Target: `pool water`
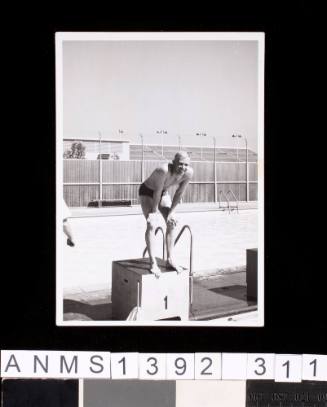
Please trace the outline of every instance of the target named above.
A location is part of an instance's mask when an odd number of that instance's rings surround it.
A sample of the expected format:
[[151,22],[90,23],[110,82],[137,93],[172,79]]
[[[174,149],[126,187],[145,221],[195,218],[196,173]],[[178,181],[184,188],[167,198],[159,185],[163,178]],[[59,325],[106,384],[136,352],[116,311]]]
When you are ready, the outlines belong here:
[[[66,246],[63,233],[63,256],[61,265],[59,261],[57,272],[65,292],[71,292],[75,289],[89,290],[111,286],[111,267],[112,261],[117,260],[140,258],[145,247],[144,235],[146,224],[143,215],[128,215],[120,216],[70,218],[76,244],[73,248]],[[196,276],[204,276],[224,271],[230,271],[244,269],[246,264],[246,249],[258,247],[258,210],[251,209],[232,213],[217,211],[182,213],[178,214],[179,223],[178,232],[185,223],[191,227],[193,235],[193,270]],[[189,238],[187,229],[176,246],[175,253],[177,262],[185,267],[189,267]],[[162,257],[162,239],[159,233],[156,251],[158,257]],[[162,227],[164,223],[162,219]]]

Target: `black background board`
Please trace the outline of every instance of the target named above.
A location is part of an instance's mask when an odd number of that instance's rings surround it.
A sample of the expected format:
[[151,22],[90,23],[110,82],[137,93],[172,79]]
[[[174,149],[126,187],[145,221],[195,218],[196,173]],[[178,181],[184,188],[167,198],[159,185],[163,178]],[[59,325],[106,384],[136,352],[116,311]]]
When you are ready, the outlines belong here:
[[46,379],[48,380],[24,379],[7,379],[2,382],[2,405],[6,407],[60,407],[78,407],[78,393],[79,385],[78,380]]
[[[160,352],[224,352],[327,353],[324,274],[325,240],[323,222],[325,215],[323,167],[325,162],[323,102],[319,100],[324,77],[322,68],[324,49],[319,32],[321,11],[314,5],[301,1],[282,4],[277,2],[232,2],[210,10],[189,5],[181,11],[162,6],[146,15],[139,7],[121,12],[81,6],[60,8],[59,3],[53,7],[25,6],[3,16],[7,25],[3,43],[4,51],[3,101],[4,108],[3,161],[5,186],[3,190],[3,262],[1,274],[1,349],[21,349]],[[121,327],[57,327],[55,323],[56,283],[55,252],[55,66],[54,35],[56,31],[255,31],[266,33],[265,110],[265,328]]]

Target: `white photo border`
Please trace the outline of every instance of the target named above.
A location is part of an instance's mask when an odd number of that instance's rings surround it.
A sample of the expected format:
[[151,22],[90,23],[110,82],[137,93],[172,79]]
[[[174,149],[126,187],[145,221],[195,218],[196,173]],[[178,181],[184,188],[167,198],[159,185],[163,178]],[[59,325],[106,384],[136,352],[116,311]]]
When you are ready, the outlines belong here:
[[[265,32],[260,32],[56,32],[55,37],[55,84],[56,98],[56,326],[144,326],[215,327],[264,327],[264,321],[264,187],[264,94]],[[257,323],[242,321],[235,321],[231,324],[221,323],[217,321],[108,321],[63,321],[64,312],[63,307],[64,300],[63,291],[63,273],[62,224],[61,220],[63,213],[62,205],[63,193],[63,167],[62,163],[63,151],[63,47],[64,41],[133,41],[222,41],[258,41],[258,120],[257,124],[258,134],[258,266],[258,314]]]

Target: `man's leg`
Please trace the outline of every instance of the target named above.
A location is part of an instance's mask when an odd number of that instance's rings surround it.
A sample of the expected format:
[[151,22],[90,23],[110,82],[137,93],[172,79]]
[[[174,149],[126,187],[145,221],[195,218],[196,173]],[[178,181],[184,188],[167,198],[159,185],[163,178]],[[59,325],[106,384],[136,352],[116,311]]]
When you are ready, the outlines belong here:
[[67,237],[67,245],[71,246],[75,246],[74,242],[71,228],[67,218],[63,220],[63,230]]
[[167,257],[167,261],[168,265],[174,269],[179,273],[183,271],[183,267],[177,265],[175,261],[173,256],[174,248],[174,244],[176,236],[177,228],[176,222],[167,222],[167,219],[170,208],[171,202],[170,196],[167,193],[162,199],[160,204],[159,209],[163,216],[166,222],[167,227],[166,230],[166,237]]
[[171,267],[177,271],[177,273],[181,273],[184,269],[176,263],[174,259],[173,253],[174,251],[174,244],[176,236],[176,223],[168,222],[167,223],[166,237],[167,251],[167,262]]
[[150,211],[152,207],[152,198],[147,196],[140,196],[141,207],[147,223],[147,226],[145,234],[145,239],[149,255],[150,262],[151,266],[150,271],[158,277],[160,276],[161,272],[159,268],[154,254],[155,248],[155,221],[151,216]]

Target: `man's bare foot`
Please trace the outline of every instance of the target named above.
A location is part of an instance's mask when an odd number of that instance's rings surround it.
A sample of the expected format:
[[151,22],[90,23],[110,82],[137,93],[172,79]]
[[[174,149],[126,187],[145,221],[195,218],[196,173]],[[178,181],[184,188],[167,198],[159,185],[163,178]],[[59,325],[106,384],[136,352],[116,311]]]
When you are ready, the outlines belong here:
[[161,274],[162,274],[160,269],[156,263],[152,263],[151,265],[150,272],[154,274],[157,278],[159,278]]
[[169,259],[167,259],[167,265],[171,267],[175,270],[176,270],[177,274],[179,274],[183,271],[183,267],[176,264],[173,260]]

